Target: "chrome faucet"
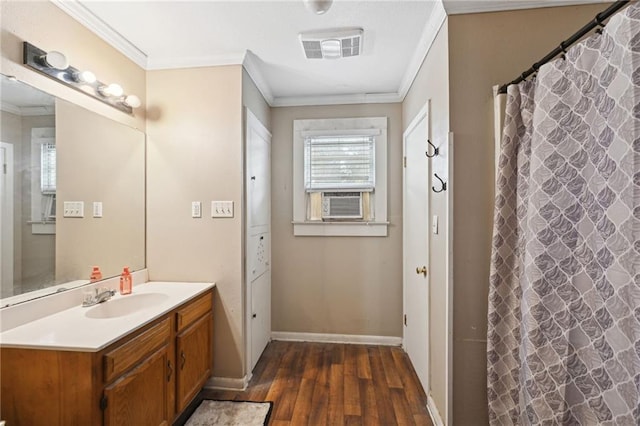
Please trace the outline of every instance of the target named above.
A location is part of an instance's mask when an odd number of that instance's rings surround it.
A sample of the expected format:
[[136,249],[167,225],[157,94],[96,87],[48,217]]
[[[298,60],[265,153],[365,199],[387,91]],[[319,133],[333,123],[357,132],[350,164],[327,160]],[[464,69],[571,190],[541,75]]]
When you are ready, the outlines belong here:
[[99,288],[101,289],[96,288],[93,295],[90,294],[85,296],[82,305],[83,307],[87,307],[102,303],[108,300],[115,295],[115,291],[107,288]]

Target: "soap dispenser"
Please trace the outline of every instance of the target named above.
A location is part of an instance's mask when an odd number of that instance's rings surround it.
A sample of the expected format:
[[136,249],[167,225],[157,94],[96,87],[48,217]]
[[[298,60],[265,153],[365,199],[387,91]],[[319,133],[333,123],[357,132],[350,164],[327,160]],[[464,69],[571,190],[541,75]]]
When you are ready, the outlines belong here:
[[90,282],[94,282],[99,281],[102,279],[102,274],[99,267],[94,265],[90,276]]
[[125,295],[130,294],[132,291],[132,278],[128,267],[124,267],[123,271],[120,277],[120,294]]

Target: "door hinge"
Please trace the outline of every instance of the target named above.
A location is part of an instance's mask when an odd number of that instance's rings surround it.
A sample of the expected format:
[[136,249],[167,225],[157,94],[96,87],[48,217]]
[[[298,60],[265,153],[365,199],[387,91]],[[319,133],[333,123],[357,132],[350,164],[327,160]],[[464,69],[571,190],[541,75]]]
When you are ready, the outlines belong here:
[[108,400],[106,396],[103,395],[100,401],[100,408],[101,410],[105,410],[106,409],[108,404]]
[[407,158],[405,155],[403,158],[403,167],[406,168],[407,166]]
[[7,163],[3,164],[3,174],[7,174],[7,164],[5,164]]
[[403,321],[405,326],[407,326],[407,316],[405,313],[403,316]]

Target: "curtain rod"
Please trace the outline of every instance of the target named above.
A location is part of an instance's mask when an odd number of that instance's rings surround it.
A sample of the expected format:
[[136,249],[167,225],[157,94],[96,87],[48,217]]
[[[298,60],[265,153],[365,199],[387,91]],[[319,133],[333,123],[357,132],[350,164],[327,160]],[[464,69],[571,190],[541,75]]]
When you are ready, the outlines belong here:
[[519,77],[509,83],[500,86],[498,93],[506,93],[509,85],[520,83],[532,74],[538,71],[539,68],[560,54],[565,53],[568,48],[577,42],[588,33],[597,27],[604,27],[604,21],[632,1],[630,0],[618,0],[600,13],[595,16],[594,20],[590,22],[579,30],[566,40],[560,43],[560,45],[537,62],[533,64],[531,68],[522,73]]

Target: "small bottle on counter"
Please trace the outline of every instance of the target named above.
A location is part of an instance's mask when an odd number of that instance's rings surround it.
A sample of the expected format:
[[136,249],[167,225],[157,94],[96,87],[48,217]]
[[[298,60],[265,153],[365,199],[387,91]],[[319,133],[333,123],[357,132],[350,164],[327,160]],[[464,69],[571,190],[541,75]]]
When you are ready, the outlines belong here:
[[132,291],[132,277],[131,275],[128,267],[124,267],[124,269],[120,277],[120,294],[125,295],[130,294]]
[[98,266],[93,266],[93,268],[90,277],[90,282],[96,282],[101,280],[102,278],[102,274]]

